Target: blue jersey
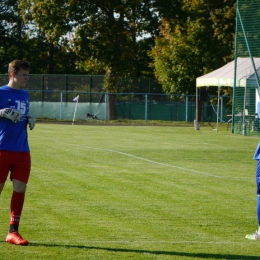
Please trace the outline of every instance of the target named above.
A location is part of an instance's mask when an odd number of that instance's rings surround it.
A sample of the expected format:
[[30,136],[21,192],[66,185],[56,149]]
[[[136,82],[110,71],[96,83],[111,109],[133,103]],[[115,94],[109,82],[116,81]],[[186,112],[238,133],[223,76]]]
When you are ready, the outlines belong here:
[[0,118],[0,150],[5,150],[19,152],[28,152],[29,150],[28,140],[27,125],[27,119],[26,115],[28,114],[29,110],[29,93],[26,91],[21,89],[17,90],[9,87],[8,85],[0,87],[0,109],[8,108],[12,108],[17,110],[22,113],[22,118],[20,122],[15,123],[9,119],[5,118]]

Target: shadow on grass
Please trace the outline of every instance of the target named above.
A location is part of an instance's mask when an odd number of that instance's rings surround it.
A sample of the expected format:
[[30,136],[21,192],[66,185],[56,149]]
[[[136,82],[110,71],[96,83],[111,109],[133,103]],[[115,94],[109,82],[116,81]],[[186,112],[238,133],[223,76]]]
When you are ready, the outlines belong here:
[[155,250],[155,251],[151,250],[133,249],[102,247],[95,246],[73,245],[63,245],[55,244],[39,243],[35,243],[33,242],[28,245],[31,246],[36,246],[55,247],[74,248],[92,250],[102,250],[115,252],[132,253],[139,253],[144,254],[142,253],[157,255],[161,255],[176,256],[185,257],[198,258],[205,259],[209,258],[220,259],[227,259],[246,260],[260,260],[259,256],[234,255],[234,254],[229,255],[225,254],[195,253],[184,252],[166,251]]

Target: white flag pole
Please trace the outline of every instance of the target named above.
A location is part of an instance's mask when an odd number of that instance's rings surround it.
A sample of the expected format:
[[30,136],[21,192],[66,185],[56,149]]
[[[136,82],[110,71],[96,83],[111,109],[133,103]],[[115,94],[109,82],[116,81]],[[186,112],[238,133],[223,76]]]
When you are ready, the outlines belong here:
[[76,103],[76,104],[74,112],[73,120],[72,125],[74,125],[74,122],[77,108],[79,97],[78,95],[77,97],[72,100],[77,102]]

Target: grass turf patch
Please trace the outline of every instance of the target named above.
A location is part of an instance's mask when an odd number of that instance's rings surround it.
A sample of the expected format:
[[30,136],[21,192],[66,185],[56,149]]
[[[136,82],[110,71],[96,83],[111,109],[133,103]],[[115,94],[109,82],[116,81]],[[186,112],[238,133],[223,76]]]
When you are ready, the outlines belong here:
[[27,247],[18,247],[4,243],[8,228],[9,206],[12,185],[8,181],[1,197],[1,217],[0,226],[2,233],[0,259],[162,259],[259,259],[257,241],[248,241],[244,238],[247,233],[254,232],[257,224],[255,212],[256,201],[255,194],[255,162],[252,157],[258,141],[258,137],[247,137],[231,134],[223,129],[217,133],[208,127],[195,131],[193,127],[133,126],[114,126],[38,124],[34,130],[29,132],[32,161],[32,170],[27,192],[20,230],[22,235],[32,243]]

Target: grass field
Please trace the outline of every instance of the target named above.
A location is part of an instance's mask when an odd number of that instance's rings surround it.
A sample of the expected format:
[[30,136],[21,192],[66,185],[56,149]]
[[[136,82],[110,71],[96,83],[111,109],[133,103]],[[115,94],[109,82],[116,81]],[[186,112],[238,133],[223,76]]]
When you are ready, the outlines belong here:
[[0,241],[0,259],[38,260],[43,259],[169,259],[243,259],[253,260],[260,259],[260,241],[249,241],[244,238],[246,234],[254,232],[257,227],[255,208],[256,204],[255,189],[255,171],[256,163],[252,158],[259,138],[233,135],[223,127],[217,133],[209,127],[203,127],[198,132],[191,127],[157,126],[101,126],[79,125],[45,124],[40,123],[29,133],[32,161],[32,170],[27,192],[20,229],[21,234],[31,242],[27,248],[4,243],[9,225],[9,205],[12,186],[9,180],[1,196]]

